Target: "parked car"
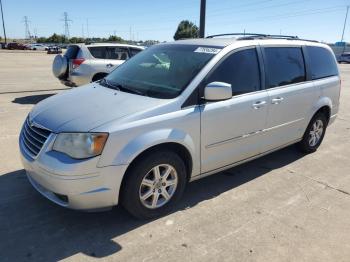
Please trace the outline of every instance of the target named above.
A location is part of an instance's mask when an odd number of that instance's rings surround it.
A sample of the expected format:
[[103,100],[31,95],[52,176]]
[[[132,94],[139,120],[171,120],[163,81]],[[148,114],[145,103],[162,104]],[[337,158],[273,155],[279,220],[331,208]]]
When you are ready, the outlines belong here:
[[82,44],[75,44],[69,46],[65,54],[56,56],[53,62],[52,70],[54,75],[64,84],[67,86],[78,86],[99,80],[103,78],[126,60],[143,50],[143,47],[123,44],[92,44],[88,45]]
[[12,43],[8,43],[7,45],[7,49],[12,50],[28,50],[28,47],[24,44],[13,42]]
[[[105,209],[120,203],[132,214],[139,218],[148,218],[166,214],[182,196],[187,183],[257,158],[295,143],[302,152],[309,153],[315,152],[321,144],[327,128],[335,119],[339,110],[340,80],[336,59],[331,49],[325,44],[293,38],[282,38],[265,35],[252,35],[248,38],[246,33],[244,37],[184,40],[152,46],[124,63],[102,80],[52,96],[36,105],[26,119],[21,132],[19,142],[22,161],[30,182],[43,195],[60,206],[83,210]],[[68,58],[72,55],[74,49],[69,49]]]
[[62,53],[62,49],[60,47],[56,46],[50,46],[49,48],[48,46],[47,54],[60,54]]
[[36,43],[34,44],[30,44],[29,49],[32,50],[46,51],[48,50],[48,46],[41,44]]
[[339,63],[350,63],[350,53],[343,53],[337,58],[339,59],[337,59]]
[[6,49],[7,48],[7,44],[5,42],[1,42],[0,45],[0,49]]

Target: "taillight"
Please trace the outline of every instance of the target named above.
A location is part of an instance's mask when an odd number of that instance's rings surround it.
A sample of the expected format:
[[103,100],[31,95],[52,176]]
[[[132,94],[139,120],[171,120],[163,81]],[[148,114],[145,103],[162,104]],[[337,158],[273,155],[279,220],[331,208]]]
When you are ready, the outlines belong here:
[[72,62],[72,68],[75,69],[81,65],[85,60],[86,59],[80,58],[76,59],[73,59]]

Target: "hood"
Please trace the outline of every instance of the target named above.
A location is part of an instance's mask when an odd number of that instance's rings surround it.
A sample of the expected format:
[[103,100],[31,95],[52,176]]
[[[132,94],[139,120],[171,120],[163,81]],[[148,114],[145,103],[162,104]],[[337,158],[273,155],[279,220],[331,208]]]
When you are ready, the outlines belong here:
[[167,100],[147,97],[128,93],[115,90],[101,86],[95,83],[84,86],[68,90],[44,100],[35,106],[30,114],[30,119],[44,127],[56,133],[63,132],[86,132],[109,121],[115,120],[156,107],[167,102]]

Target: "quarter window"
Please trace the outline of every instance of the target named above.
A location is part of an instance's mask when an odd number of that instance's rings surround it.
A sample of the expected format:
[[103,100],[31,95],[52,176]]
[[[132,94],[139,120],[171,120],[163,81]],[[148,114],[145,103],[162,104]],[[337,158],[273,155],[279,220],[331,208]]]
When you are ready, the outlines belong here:
[[268,47],[264,48],[265,56],[265,65],[267,69],[267,88],[271,88],[302,82],[306,80],[305,66],[302,51],[302,49],[298,47]]
[[260,73],[258,61],[257,53],[255,48],[251,48],[233,53],[222,62],[219,65],[210,75],[207,80],[207,84],[213,82],[223,82],[231,84],[232,88],[233,95],[238,95],[255,91],[260,89]]
[[310,61],[311,71],[313,80],[327,77],[332,76],[338,75],[338,72],[337,65],[333,56],[330,51],[325,48],[319,47],[314,47],[308,46],[307,49],[308,54]]

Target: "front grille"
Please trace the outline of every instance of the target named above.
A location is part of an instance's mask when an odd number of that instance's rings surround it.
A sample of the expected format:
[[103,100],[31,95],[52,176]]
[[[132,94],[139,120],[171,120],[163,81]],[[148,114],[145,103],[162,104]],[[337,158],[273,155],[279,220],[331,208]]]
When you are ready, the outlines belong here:
[[29,123],[29,119],[27,118],[23,126],[22,130],[21,139],[23,143],[23,145],[27,153],[33,158],[35,158],[39,153],[51,132],[48,130],[32,125]]

